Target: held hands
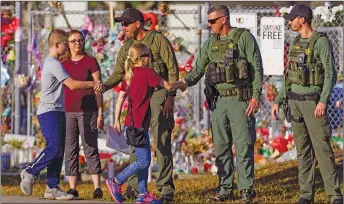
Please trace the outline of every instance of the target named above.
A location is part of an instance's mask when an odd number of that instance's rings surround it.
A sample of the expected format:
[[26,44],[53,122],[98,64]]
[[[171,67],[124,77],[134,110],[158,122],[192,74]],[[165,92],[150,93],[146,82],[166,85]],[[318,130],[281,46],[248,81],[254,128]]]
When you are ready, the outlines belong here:
[[98,82],[95,82],[94,87],[94,91],[98,92],[102,92],[105,88],[105,87],[100,81],[96,81]]
[[183,93],[187,88],[187,84],[184,78],[181,82],[182,82],[182,84],[179,88]]
[[187,86],[187,85],[184,79],[182,81],[170,82],[169,81],[170,89],[179,89],[183,92],[186,90]]

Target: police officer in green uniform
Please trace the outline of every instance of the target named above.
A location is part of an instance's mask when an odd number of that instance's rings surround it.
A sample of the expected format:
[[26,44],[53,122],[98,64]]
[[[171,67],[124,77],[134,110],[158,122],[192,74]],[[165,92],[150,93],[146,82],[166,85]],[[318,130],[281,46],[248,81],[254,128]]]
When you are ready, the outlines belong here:
[[234,143],[236,155],[237,177],[237,183],[241,196],[241,201],[245,203],[251,203],[255,193],[253,190],[254,176],[254,144],[256,139],[255,126],[255,118],[253,114],[258,110],[259,106],[262,87],[262,62],[259,48],[254,37],[248,30],[244,29],[231,27],[229,19],[229,9],[225,6],[221,5],[219,6],[210,8],[208,12],[208,24],[213,34],[203,45],[199,53],[194,67],[191,72],[187,74],[183,80],[186,86],[180,89],[195,85],[203,76],[206,72],[206,80],[209,80],[216,88],[219,94],[217,102],[214,102],[212,117],[212,133],[215,151],[216,161],[218,168],[219,186],[220,190],[218,194],[208,199],[209,202],[229,201],[234,199],[234,161],[232,149]]
[[[159,75],[166,80],[171,82],[179,80],[179,71],[177,62],[174,51],[168,39],[164,37],[164,35],[155,31],[148,31],[144,29],[144,18],[141,12],[136,9],[130,8],[125,10],[121,17],[115,18],[115,22],[121,22],[127,39],[124,43],[119,52],[117,58],[114,72],[104,83],[103,92],[116,86],[122,81],[125,74],[124,63],[128,55],[128,51],[131,45],[136,42],[141,42],[147,45],[152,53],[151,66],[156,72]],[[176,95],[176,91],[172,90],[168,91],[162,88],[158,88],[154,92],[151,99],[151,125],[157,157],[158,171],[156,185],[159,192],[161,193],[160,200],[164,202],[172,202],[175,189],[172,176],[173,174],[173,160],[171,146],[171,134],[174,127],[173,109],[174,103],[174,98]],[[129,183],[138,193],[138,185],[137,176],[129,178]],[[137,159],[134,153],[130,158],[131,163]]]
[[336,71],[334,65],[334,60],[332,47],[328,38],[322,33],[313,30],[311,26],[312,16],[312,11],[309,7],[300,4],[295,6],[287,16],[288,23],[291,29],[300,33],[289,47],[289,62],[283,84],[273,107],[272,114],[276,120],[280,104],[284,103],[287,119],[291,121],[294,138],[297,150],[298,168],[299,172],[298,176],[301,193],[298,203],[313,203],[315,191],[314,186],[314,176],[316,164],[315,157],[316,157],[319,165],[321,174],[324,182],[329,201],[336,204],[343,203],[343,198],[340,189],[340,185],[336,171],[334,155],[330,142],[331,140],[331,128],[326,115],[326,105],[332,89],[336,82]]

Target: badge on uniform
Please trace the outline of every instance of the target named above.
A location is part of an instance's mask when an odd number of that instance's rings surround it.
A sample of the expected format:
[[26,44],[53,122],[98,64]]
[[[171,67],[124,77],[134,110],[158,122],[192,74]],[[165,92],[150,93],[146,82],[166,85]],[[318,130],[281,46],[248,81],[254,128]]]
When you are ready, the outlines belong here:
[[233,41],[230,41],[228,45],[228,48],[234,49],[234,45],[235,45]]
[[306,48],[305,50],[305,54],[308,55],[310,55],[312,51],[310,50],[312,49]]

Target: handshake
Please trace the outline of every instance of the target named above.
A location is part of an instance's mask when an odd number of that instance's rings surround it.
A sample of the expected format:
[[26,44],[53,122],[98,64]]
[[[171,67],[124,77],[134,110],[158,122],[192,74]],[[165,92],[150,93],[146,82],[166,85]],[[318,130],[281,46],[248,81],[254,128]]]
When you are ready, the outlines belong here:
[[105,91],[105,85],[103,84],[99,81],[98,81],[94,83],[94,87],[93,88],[95,92],[97,92],[101,93]]
[[164,87],[166,88],[169,89],[180,89],[183,93],[186,90],[187,86],[187,84],[185,80],[183,79],[184,80],[173,82],[168,82],[168,85]]

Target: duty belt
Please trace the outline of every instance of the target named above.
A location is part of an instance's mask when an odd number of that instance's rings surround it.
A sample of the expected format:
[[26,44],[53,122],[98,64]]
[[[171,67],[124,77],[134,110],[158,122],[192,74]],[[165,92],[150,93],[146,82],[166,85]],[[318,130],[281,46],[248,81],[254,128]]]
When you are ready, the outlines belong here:
[[233,89],[222,89],[218,90],[220,94],[220,96],[238,96],[238,91],[240,91],[236,88],[231,88]]
[[292,92],[287,92],[287,95],[288,99],[293,100],[304,101],[308,100],[309,101],[318,101],[320,98],[320,93],[316,92],[318,93],[301,94],[297,94]]
[[246,87],[248,88],[240,88],[222,89],[218,90],[220,95],[220,96],[225,97],[229,96],[233,96],[237,97],[239,101],[247,101],[251,100],[252,96],[252,88]]

